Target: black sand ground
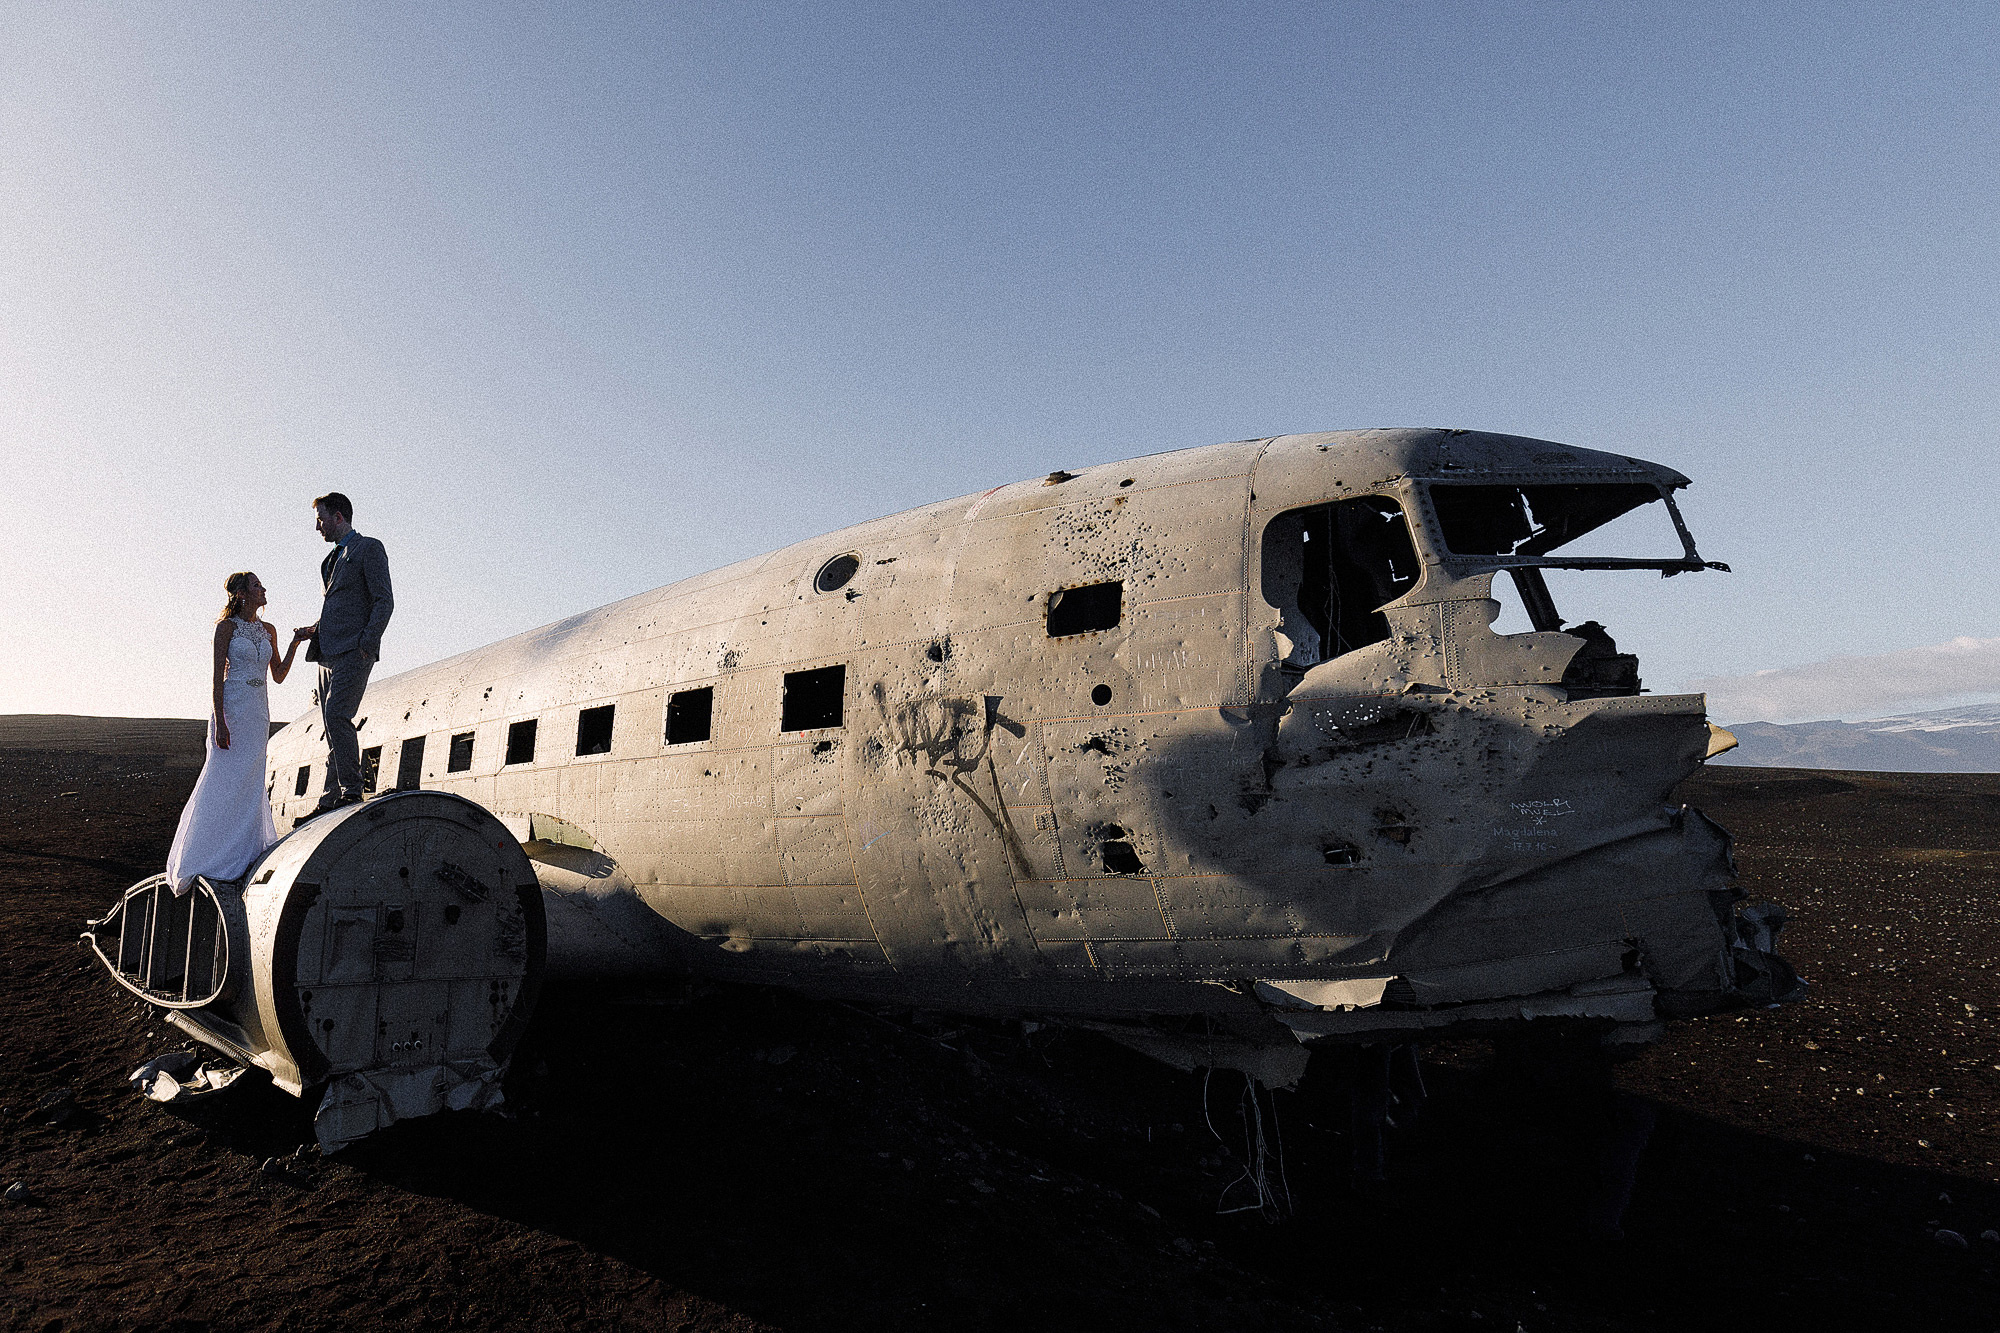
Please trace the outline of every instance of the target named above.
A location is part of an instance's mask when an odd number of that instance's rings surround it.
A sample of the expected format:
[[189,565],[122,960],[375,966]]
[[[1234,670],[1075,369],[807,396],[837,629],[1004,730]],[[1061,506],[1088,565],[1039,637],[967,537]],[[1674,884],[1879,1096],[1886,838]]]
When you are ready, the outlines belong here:
[[[1437,1052],[1425,1114],[1393,1135],[1387,1184],[1349,1184],[1341,1091],[1326,1070],[1274,1101],[1295,1212],[1283,1220],[1216,1209],[1245,1200],[1241,1080],[1180,1075],[1091,1038],[855,1010],[752,989],[649,995],[558,991],[533,1024],[511,1085],[518,1118],[450,1116],[404,1126],[330,1161],[309,1151],[309,1107],[255,1081],[184,1113],[138,1100],[123,1076],[178,1035],[133,1005],[74,941],[78,924],[160,863],[199,760],[200,724],[0,718],[0,1182],[25,1181],[36,1200],[0,1206],[0,1327],[21,1330],[259,1328],[997,1328],[1694,1329],[2000,1329],[2000,1185],[2000,959],[2000,778],[1714,770],[1683,793],[1736,832],[1746,882],[1794,910],[1785,950],[1814,984],[1802,1005],[1678,1026],[1667,1043],[1617,1071],[1624,1099],[1612,1104],[1466,1042]],[[1653,1117],[1622,1241],[1591,1239],[1583,1222],[1602,1190],[1593,1142]],[[61,1126],[37,1122],[32,1108],[67,1087],[80,1110]]]

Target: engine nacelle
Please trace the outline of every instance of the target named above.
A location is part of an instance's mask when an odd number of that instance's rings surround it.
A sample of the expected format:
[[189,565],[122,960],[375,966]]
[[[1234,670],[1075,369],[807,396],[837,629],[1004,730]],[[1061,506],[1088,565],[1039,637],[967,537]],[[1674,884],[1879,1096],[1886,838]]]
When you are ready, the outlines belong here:
[[495,1106],[507,1060],[529,1017],[546,968],[547,932],[541,888],[521,844],[496,817],[468,799],[435,791],[393,792],[312,820],[270,848],[240,882],[198,883],[195,892],[174,900],[160,876],[134,886],[111,914],[92,925],[92,943],[122,984],[169,1011],[166,1018],[198,1039],[269,1071],[275,1083],[296,1095],[325,1084],[317,1125],[323,1146],[343,1145],[395,1120],[440,1110]]

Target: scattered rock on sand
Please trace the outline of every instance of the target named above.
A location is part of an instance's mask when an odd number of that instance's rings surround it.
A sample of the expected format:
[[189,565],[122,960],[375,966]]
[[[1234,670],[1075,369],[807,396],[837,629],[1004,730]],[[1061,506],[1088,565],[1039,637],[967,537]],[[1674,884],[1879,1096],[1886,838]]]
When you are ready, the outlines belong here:
[[1968,1243],[1963,1235],[1955,1231],[1947,1229],[1941,1229],[1935,1232],[1935,1238],[1937,1242],[1949,1248],[1964,1249],[1968,1248]]
[[54,1127],[61,1127],[75,1119],[80,1114],[70,1087],[63,1087],[46,1094],[26,1118],[33,1123],[44,1123]]
[[25,1181],[17,1180],[8,1185],[3,1196],[6,1202],[13,1204],[24,1204],[34,1202],[36,1197]]

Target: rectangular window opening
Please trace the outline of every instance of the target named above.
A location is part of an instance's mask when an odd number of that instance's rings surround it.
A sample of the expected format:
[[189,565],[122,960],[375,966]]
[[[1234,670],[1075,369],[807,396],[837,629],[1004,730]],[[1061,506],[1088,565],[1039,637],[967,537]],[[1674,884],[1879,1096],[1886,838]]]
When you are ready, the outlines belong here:
[[362,776],[364,793],[373,792],[377,789],[382,749],[381,745],[362,750]]
[[508,731],[505,764],[512,765],[534,762],[538,719],[529,719],[511,724]]
[[578,756],[610,753],[612,741],[615,705],[605,705],[579,711],[576,752]]
[[447,772],[462,772],[471,769],[474,746],[475,732],[454,734],[449,745]]
[[844,682],[845,668],[842,664],[811,670],[785,673],[783,680],[781,731],[787,732],[843,726]]
[[1269,522],[1262,538],[1262,596],[1282,616],[1279,633],[1289,644],[1283,664],[1300,670],[1388,638],[1388,621],[1379,609],[1415,588],[1421,569],[1403,509],[1386,496],[1365,496],[1283,512]]
[[1048,637],[1065,637],[1115,628],[1120,623],[1122,610],[1122,582],[1107,582],[1051,592],[1047,597],[1046,624]]
[[297,772],[294,796],[304,797],[307,793],[309,786],[311,769],[311,765],[301,765]]
[[407,739],[402,742],[397,775],[396,790],[416,790],[422,786],[422,769],[426,737],[421,736]]
[[674,745],[711,740],[713,697],[713,686],[673,693],[669,698],[666,715],[665,744]]

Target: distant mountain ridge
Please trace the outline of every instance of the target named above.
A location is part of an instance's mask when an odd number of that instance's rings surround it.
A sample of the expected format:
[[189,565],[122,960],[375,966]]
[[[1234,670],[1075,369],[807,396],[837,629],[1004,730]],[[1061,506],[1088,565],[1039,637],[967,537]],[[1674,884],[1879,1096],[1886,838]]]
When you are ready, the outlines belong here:
[[1713,762],[1733,765],[1927,773],[2000,772],[2000,704],[1987,704],[1851,722],[1821,721],[1790,724],[1755,722],[1728,725],[1741,745]]

